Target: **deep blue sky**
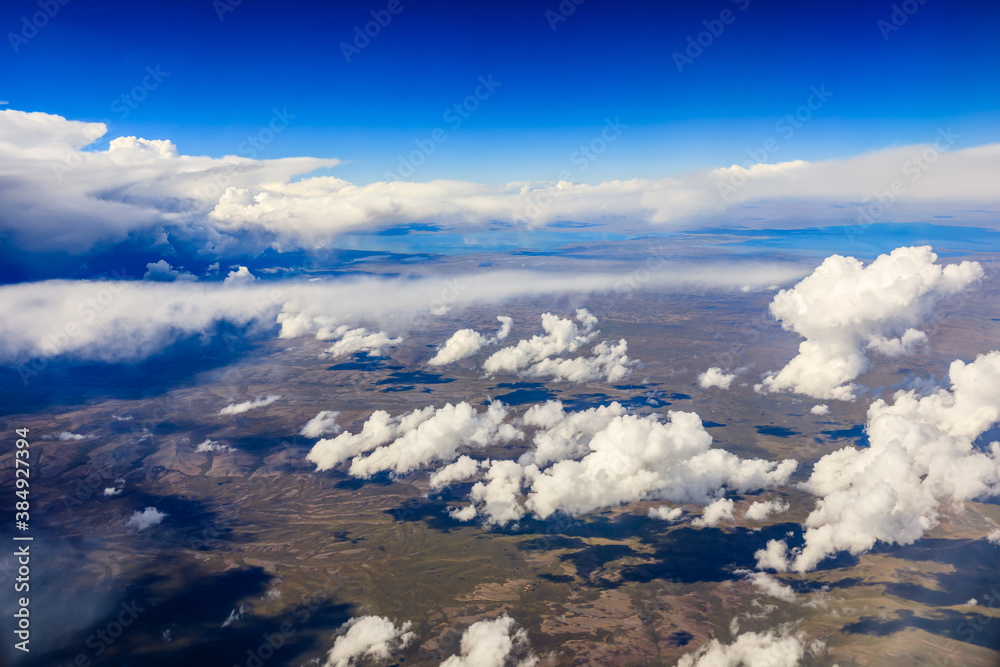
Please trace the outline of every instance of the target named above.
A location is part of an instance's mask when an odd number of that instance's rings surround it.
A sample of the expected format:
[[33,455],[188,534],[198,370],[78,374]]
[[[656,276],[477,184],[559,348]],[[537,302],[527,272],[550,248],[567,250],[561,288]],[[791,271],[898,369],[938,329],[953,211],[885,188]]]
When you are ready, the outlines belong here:
[[[244,0],[220,21],[211,0],[140,3],[70,0],[15,54],[7,34],[21,32],[22,18],[40,11],[37,0],[7,0],[0,11],[0,24],[6,37],[0,49],[0,97],[16,109],[45,111],[76,119],[115,121],[112,134],[172,139],[185,154],[231,154],[245,137],[269,121],[272,107],[287,108],[296,118],[260,155],[338,157],[351,162],[330,172],[358,183],[379,180],[436,127],[447,128],[448,138],[413,176],[414,181],[442,177],[498,182],[517,179],[550,179],[569,166],[572,151],[598,134],[606,117],[618,117],[630,127],[577,180],[661,176],[688,169],[746,161],[746,153],[775,135],[782,147],[769,161],[839,157],[890,145],[931,140],[938,125],[951,124],[962,132],[961,146],[999,141],[1000,5],[928,0],[886,41],[876,22],[892,16],[892,2],[769,2],[754,0],[672,3],[584,2],[552,31],[545,10],[558,11],[559,2],[401,0],[403,10],[348,64],[338,47],[388,2],[271,2]],[[775,133],[775,122],[807,100],[811,86],[823,85],[835,95],[789,140]],[[736,17],[681,74],[671,58],[726,8]],[[441,115],[476,89],[478,77],[490,75],[503,84],[455,131]],[[170,73],[123,121],[114,100],[142,82],[147,65]]]

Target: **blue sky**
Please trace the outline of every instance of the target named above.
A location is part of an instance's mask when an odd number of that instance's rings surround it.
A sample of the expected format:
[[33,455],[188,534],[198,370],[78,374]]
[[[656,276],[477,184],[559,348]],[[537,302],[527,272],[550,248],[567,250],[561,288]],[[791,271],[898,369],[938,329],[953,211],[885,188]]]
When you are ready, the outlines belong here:
[[[348,63],[340,47],[389,2],[277,3],[244,0],[219,17],[219,4],[209,1],[156,3],[67,1],[31,39],[11,45],[11,33],[25,35],[22,19],[40,11],[38,1],[11,0],[0,11],[7,42],[2,49],[2,97],[14,108],[59,114],[73,119],[114,121],[112,134],[172,139],[183,154],[232,155],[242,140],[269,121],[273,108],[287,109],[295,118],[258,157],[333,156],[348,162],[328,172],[361,184],[379,180],[436,127],[448,132],[412,179],[457,178],[496,183],[524,179],[552,179],[569,166],[571,153],[600,133],[607,118],[617,118],[629,127],[605,153],[572,179],[589,182],[614,178],[649,177],[739,162],[774,135],[782,146],[768,161],[843,157],[886,146],[927,141],[944,122],[962,128],[960,146],[998,141],[995,68],[1000,59],[1000,40],[995,40],[1000,8],[979,3],[912,2],[914,12],[885,39],[879,20],[892,21],[893,3],[778,3],[750,0],[698,3],[608,3],[586,0],[551,28],[560,2],[428,2],[400,0],[398,12]],[[834,93],[790,138],[776,134],[775,123],[807,101],[814,85]],[[475,92],[480,76],[501,83],[458,128],[450,128],[444,112]],[[673,57],[706,29],[704,21],[722,29],[680,73]],[[143,83],[147,66],[168,73],[131,108],[115,102]],[[713,24],[727,10],[730,24]]]

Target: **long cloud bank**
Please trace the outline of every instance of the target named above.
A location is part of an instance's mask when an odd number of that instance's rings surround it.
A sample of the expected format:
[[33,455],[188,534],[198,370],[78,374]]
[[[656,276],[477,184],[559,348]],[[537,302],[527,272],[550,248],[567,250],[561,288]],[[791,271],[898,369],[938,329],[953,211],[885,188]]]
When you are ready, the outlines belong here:
[[[881,206],[880,217],[894,201],[995,202],[994,183],[1000,180],[1000,143],[954,150],[955,136],[947,128],[921,145],[891,148],[841,160],[735,166],[659,179],[637,179],[589,184],[558,182],[513,182],[497,186],[457,181],[351,183],[337,177],[294,177],[340,164],[340,159],[300,158],[262,160],[232,155],[219,158],[183,155],[169,139],[111,138],[108,150],[83,150],[108,133],[105,124],[73,121],[56,115],[7,109],[0,112],[0,233],[9,233],[15,246],[32,251],[86,252],[99,244],[122,242],[135,234],[183,239],[209,256],[274,249],[282,250],[322,248],[345,231],[414,222],[436,221],[449,224],[476,224],[497,221],[534,226],[557,220],[594,220],[618,215],[655,224],[676,224],[719,213],[744,202],[793,198]],[[270,122],[283,122],[279,110]]]

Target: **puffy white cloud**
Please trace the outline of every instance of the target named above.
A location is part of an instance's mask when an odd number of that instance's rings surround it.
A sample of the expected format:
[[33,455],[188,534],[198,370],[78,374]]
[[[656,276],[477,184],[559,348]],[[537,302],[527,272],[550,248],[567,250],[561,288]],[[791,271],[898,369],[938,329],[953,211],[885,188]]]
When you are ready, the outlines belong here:
[[815,415],[828,415],[830,412],[830,407],[826,404],[818,404],[810,407],[810,414]]
[[185,272],[175,269],[165,260],[161,259],[156,262],[147,264],[145,273],[142,279],[147,280],[164,282],[181,281],[196,281],[198,278],[189,272]]
[[884,354],[902,354],[927,336],[913,328],[927,319],[938,302],[965,289],[983,275],[982,267],[974,261],[943,266],[936,263],[937,258],[930,246],[897,248],[888,255],[881,255],[866,267],[856,258],[834,255],[827,258],[815,271],[792,288],[778,292],[771,303],[770,311],[783,327],[804,337],[797,356],[778,372],[767,377],[755,388],[767,392],[790,390],[816,398],[850,400],[854,398],[854,379],[869,367],[866,349],[873,349]]
[[818,652],[822,645],[815,642],[808,642],[804,633],[800,632],[796,633],[788,626],[784,626],[775,631],[768,631],[763,633],[747,632],[739,635],[732,644],[727,645],[713,639],[693,653],[682,656],[677,667],[796,667],[808,653]]
[[538,658],[530,650],[527,634],[523,628],[517,628],[516,622],[505,613],[495,619],[480,621],[467,628],[460,639],[460,653],[450,657],[441,663],[441,667],[505,667],[509,665],[516,667],[535,667],[538,663]]
[[720,367],[711,367],[698,376],[699,385],[704,389],[708,389],[714,387],[718,387],[724,389],[728,389],[735,378],[736,374],[725,373]]
[[104,497],[113,497],[121,494],[123,490],[113,487],[106,487],[103,492]]
[[479,448],[521,437],[521,433],[511,425],[503,423],[508,411],[500,403],[494,402],[481,413],[465,401],[436,408],[431,406],[394,417],[383,411],[374,412],[357,434],[345,432],[332,439],[319,440],[306,457],[316,465],[318,470],[328,469],[352,458],[349,472],[352,476],[367,478],[381,471],[391,471],[397,474],[404,474],[432,462],[454,460],[462,446]]
[[764,572],[741,569],[735,571],[735,574],[742,575],[747,580],[764,593],[771,596],[787,602],[795,602],[797,599],[797,595],[791,587],[781,582],[772,576]]
[[[74,281],[56,280],[0,286],[0,361],[21,364],[32,360],[34,372],[45,366],[40,361],[61,357],[106,362],[135,361],[159,352],[182,337],[212,334],[221,321],[247,331],[247,335],[258,335],[279,326],[282,339],[315,334],[326,341],[343,321],[376,320],[401,314],[410,317],[429,313],[441,291],[440,278],[366,278],[314,282],[286,281],[224,287],[218,283],[162,283],[146,281]],[[516,297],[531,297],[559,293],[613,292],[620,284],[620,275],[497,271],[455,277],[463,287],[453,304],[455,308],[501,302]],[[654,273],[646,284],[651,288],[675,289],[693,285],[729,288],[747,279],[742,272],[751,271],[760,281],[791,280],[805,273],[798,266],[757,264],[752,265],[674,264]]]
[[250,410],[267,406],[281,399],[281,395],[272,394],[265,397],[262,396],[252,400],[239,403],[232,403],[221,409],[218,414],[222,416],[234,415],[244,413]]
[[325,435],[340,433],[341,428],[337,423],[337,419],[340,415],[340,411],[321,411],[314,417],[308,421],[300,431],[300,435],[310,438],[320,438]]
[[649,518],[668,521],[676,521],[683,515],[683,509],[679,507],[671,508],[666,505],[648,509],[647,515]]
[[[471,499],[486,523],[506,524],[529,512],[543,520],[558,511],[574,516],[639,500],[663,500],[675,503],[711,504],[727,489],[745,491],[784,484],[797,465],[794,461],[770,462],[758,459],[745,460],[723,450],[711,448],[712,439],[695,413],[671,412],[666,423],[656,415],[641,417],[622,413],[621,405],[613,404],[567,416],[557,402],[534,407],[525,414],[525,425],[539,424],[547,427],[536,433],[536,450],[522,455],[516,471],[511,461],[493,461],[485,481],[475,485]],[[715,511],[731,501],[718,502]],[[520,495],[526,495],[522,510]],[[473,517],[467,510],[463,516]]]
[[913,391],[898,392],[892,405],[879,398],[869,407],[866,428],[870,445],[865,448],[846,447],[821,458],[804,487],[820,499],[806,521],[805,546],[788,554],[785,544],[773,541],[758,556],[759,567],[804,572],[812,569],[825,557],[843,549],[857,555],[868,550],[878,541],[901,544],[913,543],[938,523],[942,507],[958,507],[966,501],[1000,495],[1000,442],[980,449],[973,442],[1000,419],[1000,351],[978,356],[974,363],[953,362],[950,367],[951,391],[943,389],[922,397]]
[[253,283],[257,278],[251,273],[247,267],[243,266],[239,266],[236,270],[230,271],[227,276],[223,281],[223,286],[241,286]]
[[135,511],[126,522],[126,527],[138,532],[159,524],[168,515],[152,507],[147,507],[142,511]]
[[488,338],[472,329],[463,329],[455,332],[438,351],[434,357],[428,361],[428,365],[445,365],[474,355],[485,345],[494,345],[508,337],[513,322],[512,318],[505,316],[496,317],[501,323],[501,327],[494,336]]
[[324,667],[351,667],[366,659],[381,660],[389,660],[395,651],[403,650],[416,636],[410,629],[412,623],[407,621],[398,626],[388,618],[372,615],[351,618],[339,629],[343,634],[338,636],[328,654]]
[[1000,545],[1000,529],[997,529],[990,532],[986,537],[989,542]]
[[692,525],[699,527],[713,527],[725,520],[733,520],[734,503],[731,499],[719,498],[705,507],[702,515],[692,520]]
[[341,338],[325,351],[326,355],[337,357],[358,352],[365,352],[369,355],[381,356],[385,348],[397,346],[404,340],[400,337],[393,339],[384,332],[370,332],[364,328],[353,328],[343,325],[332,333]]
[[42,436],[42,440],[54,440],[62,442],[72,442],[85,440],[90,438],[90,435],[85,435],[67,431],[60,431],[50,435],[47,434]]
[[451,484],[464,481],[475,475],[479,470],[482,463],[466,455],[463,455],[454,462],[439,469],[430,476],[429,484],[432,489],[438,489]]
[[773,514],[778,514],[787,511],[790,507],[788,503],[780,499],[775,498],[767,501],[756,501],[751,504],[746,511],[744,516],[747,521],[763,521]]
[[609,382],[616,382],[626,378],[630,374],[633,363],[626,354],[627,342],[623,339],[613,346],[604,341],[593,348],[594,357],[558,358],[557,355],[576,352],[579,348],[592,341],[599,332],[595,329],[597,318],[583,308],[576,311],[576,322],[547,312],[542,315],[542,327],[546,334],[519,341],[515,346],[503,348],[487,358],[482,367],[490,375],[498,373],[515,373],[531,377],[550,377],[558,381],[582,382],[603,379]]
[[210,439],[207,439],[198,445],[195,450],[197,452],[224,452],[231,451],[233,448],[228,445],[217,442]]

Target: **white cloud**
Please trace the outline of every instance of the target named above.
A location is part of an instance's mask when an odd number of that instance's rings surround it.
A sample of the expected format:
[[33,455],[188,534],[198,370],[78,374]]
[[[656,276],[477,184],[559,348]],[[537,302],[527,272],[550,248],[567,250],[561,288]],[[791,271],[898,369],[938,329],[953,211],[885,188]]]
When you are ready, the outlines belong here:
[[480,621],[470,626],[463,634],[460,641],[460,654],[452,656],[441,663],[441,667],[505,667],[509,665],[516,667],[535,667],[538,663],[538,659],[530,650],[527,634],[523,628],[517,628],[516,622],[505,613],[495,619]]
[[718,387],[722,389],[728,389],[735,378],[737,374],[730,374],[723,372],[721,368],[717,367],[712,367],[707,370],[698,376],[699,384],[703,389],[708,389],[714,387]]
[[142,511],[135,511],[126,522],[126,527],[137,531],[141,531],[153,526],[158,525],[168,515],[152,507],[147,507]]
[[338,636],[328,654],[324,667],[349,667],[359,664],[366,659],[386,661],[393,657],[393,653],[406,647],[416,636],[410,629],[412,623],[407,621],[398,626],[388,618],[373,615],[351,618],[339,629],[343,634]]
[[398,346],[404,340],[400,337],[394,339],[384,332],[370,332],[364,328],[353,328],[343,325],[333,332],[333,336],[337,336],[341,338],[325,351],[326,355],[336,357],[361,352],[371,355],[381,356],[385,348]]
[[989,542],[1000,545],[1000,529],[997,529],[990,532],[986,537]]
[[615,382],[627,378],[634,363],[627,355],[627,342],[622,338],[615,346],[604,341],[593,348],[594,357],[557,358],[557,355],[572,353],[590,342],[599,333],[595,328],[598,320],[583,307],[576,311],[576,322],[547,312],[542,315],[542,327],[546,334],[519,341],[516,345],[498,350],[483,363],[484,370],[490,375],[501,373],[514,373],[532,377],[550,377],[558,381],[582,382],[603,379],[609,382]]
[[[325,341],[342,322],[428,315],[441,292],[440,278],[390,278],[368,277],[315,282],[287,281],[224,287],[217,283],[162,283],[146,281],[74,281],[56,280],[0,286],[0,362],[22,364],[32,361],[36,370],[42,361],[60,357],[105,362],[136,361],[157,353],[182,337],[211,335],[222,321],[247,331],[247,336],[260,335],[280,325],[280,337],[287,338],[316,334]],[[559,293],[613,292],[621,286],[621,276],[612,274],[497,271],[455,277],[462,288],[452,304],[457,309],[470,305],[497,304],[509,299]],[[692,286],[727,288],[747,279],[742,273],[749,271],[760,281],[791,280],[805,274],[801,268],[787,265],[677,264],[655,272],[646,284],[651,289],[677,289]]]
[[647,515],[649,518],[668,521],[676,521],[683,515],[683,509],[679,507],[670,508],[670,507],[666,505],[648,509]]
[[272,395],[264,397],[259,397],[253,400],[239,403],[233,403],[221,409],[218,414],[221,416],[241,414],[253,409],[267,406],[281,399],[281,395]]
[[778,373],[768,375],[756,389],[767,392],[790,390],[820,399],[853,400],[855,387],[852,381],[869,367],[866,349],[873,349],[884,354],[903,354],[915,344],[926,339],[926,335],[913,328],[929,318],[938,302],[963,290],[983,275],[983,270],[975,261],[943,266],[936,264],[937,257],[929,246],[897,248],[888,255],[881,255],[865,268],[858,259],[836,255],[829,257],[809,276],[790,289],[779,291],[770,305],[771,312],[784,328],[795,332],[807,339],[799,345],[799,353]]
[[345,432],[332,439],[319,440],[306,458],[316,464],[319,471],[329,469],[349,459],[353,459],[348,472],[353,476],[366,478],[382,471],[404,474],[432,462],[455,460],[461,447],[481,448],[521,437],[521,433],[511,425],[503,423],[508,411],[499,403],[494,402],[480,414],[466,401],[437,408],[431,406],[394,417],[383,411],[377,411],[365,422],[360,433],[354,434]]
[[142,278],[146,280],[163,282],[182,281],[196,281],[197,277],[190,273],[181,271],[173,268],[169,263],[162,259],[156,262],[147,264],[145,273]]
[[723,521],[728,521],[733,519],[734,503],[731,499],[721,498],[706,506],[701,516],[692,520],[692,525],[698,527],[712,527],[716,526]]
[[732,644],[726,645],[714,639],[693,653],[682,656],[677,667],[742,667],[746,666],[761,667],[796,667],[808,652],[817,652],[821,645],[815,642],[807,643],[803,632],[794,633],[787,625],[775,631],[768,631],[763,633],[747,632],[738,636]]
[[817,415],[828,415],[830,412],[830,407],[826,404],[818,404],[810,407],[810,414]]
[[475,475],[479,470],[482,463],[466,455],[463,455],[454,462],[439,469],[432,474],[429,480],[429,484],[432,489],[438,489],[451,484],[464,481]]
[[474,355],[485,345],[494,345],[506,338],[510,331],[513,322],[512,318],[505,316],[496,317],[501,323],[501,327],[494,336],[488,338],[472,329],[463,329],[455,332],[438,351],[434,357],[427,362],[434,366],[445,365]]
[[341,428],[337,423],[337,419],[340,415],[340,411],[331,411],[328,410],[320,412],[306,423],[304,427],[299,432],[302,436],[310,438],[320,438],[325,435],[337,434],[341,432]]
[[103,492],[104,497],[113,497],[121,494],[123,490],[113,487],[106,487]]
[[972,443],[1000,419],[1000,352],[991,352],[968,364],[956,360],[950,367],[951,391],[943,389],[922,397],[912,391],[898,392],[892,405],[879,398],[869,407],[867,420],[868,448],[847,447],[827,455],[818,461],[804,487],[820,499],[806,521],[805,547],[788,553],[783,543],[772,541],[758,556],[758,567],[803,572],[813,569],[825,557],[842,550],[861,555],[878,541],[910,545],[938,523],[943,508],[958,508],[966,501],[1000,495],[1000,442],[979,449]]
[[791,587],[781,582],[772,576],[764,572],[741,569],[735,571],[735,574],[741,575],[756,587],[766,594],[786,602],[795,602],[797,599],[797,595]]
[[[745,460],[723,450],[711,448],[712,439],[695,413],[670,412],[668,422],[661,422],[658,415],[639,417],[624,413],[620,405],[614,404],[569,415],[564,413],[560,404],[554,402],[533,407],[525,415],[524,424],[544,426],[535,436],[535,450],[522,456],[517,465],[524,471],[515,470],[511,461],[493,461],[485,481],[475,485],[471,499],[487,524],[512,522],[528,511],[542,520],[559,511],[575,516],[599,509],[641,500],[663,500],[678,504],[687,503],[710,505],[725,488],[745,491],[784,484],[796,466],[795,461],[770,462],[758,459]],[[522,509],[519,497],[526,494]]]
[[[613,215],[656,224],[690,224],[747,202],[796,199],[840,203],[876,203],[877,185],[902,180],[915,155],[935,150],[933,167],[919,173],[896,198],[896,207],[925,202],[996,202],[990,184],[1000,180],[1000,144],[942,151],[927,145],[896,147],[839,160],[734,166],[656,179],[629,179],[590,184],[561,181],[515,182],[493,185],[456,181],[351,183],[333,176],[294,178],[341,162],[335,159],[295,158],[259,160],[230,156],[219,158],[181,155],[171,140],[118,137],[110,140],[108,151],[81,150],[107,133],[105,124],[76,122],[54,115],[0,109],[0,177],[5,185],[0,203],[0,232],[12,233],[16,245],[34,250],[83,252],[99,243],[122,241],[133,235],[163,230],[216,254],[241,253],[272,247],[279,251],[324,247],[344,231],[433,220],[448,224],[523,223],[533,227],[557,220],[601,220]],[[723,197],[719,190],[738,178],[745,181]]]
[[231,451],[233,447],[208,439],[206,439],[197,446],[195,450],[197,452],[224,452]]
[[88,439],[92,436],[88,435],[84,435],[66,431],[60,431],[50,435],[43,435],[42,440],[54,440],[62,442],[69,442],[80,441]]
[[773,499],[765,501],[756,501],[751,504],[746,511],[744,516],[747,521],[763,521],[773,514],[778,514],[787,511],[790,507],[788,503],[780,499]]
[[223,286],[244,286],[252,283],[258,279],[252,274],[246,266],[239,266],[236,270],[230,271],[227,276],[222,282]]

